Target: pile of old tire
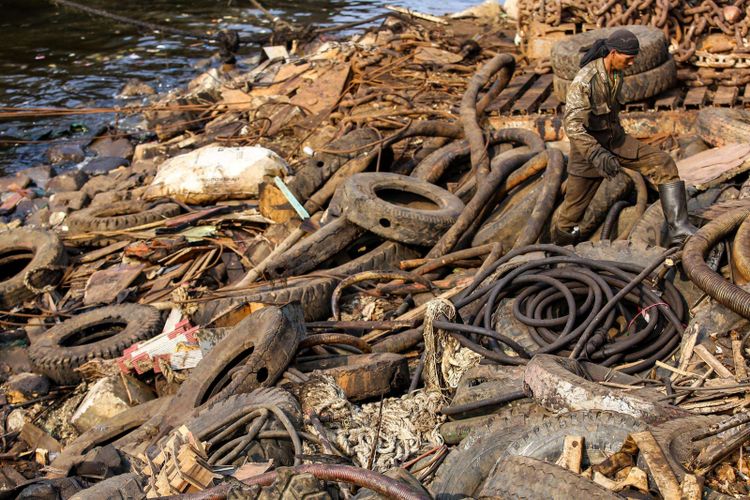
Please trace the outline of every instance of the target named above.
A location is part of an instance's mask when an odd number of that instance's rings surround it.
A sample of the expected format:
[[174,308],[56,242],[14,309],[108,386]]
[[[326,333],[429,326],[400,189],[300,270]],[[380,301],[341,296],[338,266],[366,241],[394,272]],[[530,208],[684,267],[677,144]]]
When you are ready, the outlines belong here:
[[[676,64],[668,52],[668,44],[661,29],[649,26],[625,26],[639,39],[640,51],[633,65],[625,70],[621,96],[621,102],[634,102],[652,97],[674,86],[677,80]],[[607,37],[622,26],[589,31],[569,37],[554,45],[551,52],[551,63],[554,75],[553,82],[554,93],[560,101],[565,102],[568,89],[580,67],[580,61],[584,51],[598,39]]]

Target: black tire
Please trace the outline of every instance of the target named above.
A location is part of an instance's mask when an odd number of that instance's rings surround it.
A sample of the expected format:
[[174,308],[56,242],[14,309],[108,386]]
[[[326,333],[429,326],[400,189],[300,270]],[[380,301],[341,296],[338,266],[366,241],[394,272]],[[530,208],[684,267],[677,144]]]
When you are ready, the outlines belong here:
[[743,109],[736,109],[709,107],[704,107],[698,112],[697,125],[698,134],[705,142],[717,147],[733,143],[737,143],[741,144],[750,142],[750,112]]
[[[250,410],[264,404],[271,404],[279,408],[287,417],[296,429],[300,429],[302,424],[302,413],[299,403],[291,394],[284,390],[273,387],[258,389],[250,393],[236,394],[203,406],[188,415],[183,424],[198,439],[204,442],[224,429],[216,424],[227,422],[232,422],[237,419],[237,415],[247,414]],[[248,457],[248,461],[265,461],[273,458],[276,465],[291,465],[294,457],[293,445],[289,439],[262,439],[252,449]],[[275,418],[269,418],[261,430],[284,430],[283,425]],[[226,440],[230,440],[231,435],[207,449],[209,456]]]
[[524,376],[524,384],[535,400],[547,409],[554,412],[565,410],[571,411],[596,409],[622,412],[647,423],[655,423],[686,416],[690,413],[681,409],[658,402],[662,394],[649,389],[640,389],[630,392],[613,389],[600,385],[598,381],[605,381],[626,385],[636,384],[639,379],[592,363],[580,362],[566,358],[544,354],[535,356],[527,365]]
[[[644,72],[624,77],[620,97],[624,103],[640,101],[657,95],[675,86],[677,82],[677,73],[675,60],[670,58],[659,66]],[[554,94],[561,102],[565,102],[568,89],[572,81],[555,76],[553,78],[553,90]]]
[[128,473],[115,476],[98,483],[91,487],[81,491],[70,497],[70,500],[138,500],[147,498],[144,489],[147,483],[146,478],[135,473]]
[[[435,244],[442,235],[453,225],[464,208],[463,202],[455,195],[439,187],[417,178],[390,173],[360,173],[350,177],[343,185],[338,205],[343,210],[343,215],[353,223],[385,238],[403,243],[430,246]],[[399,192],[405,195],[428,200],[436,209],[413,208],[392,203],[380,197],[383,191]]]
[[161,397],[126,410],[85,432],[68,444],[49,466],[50,470],[48,477],[66,477],[70,469],[82,460],[84,455],[96,447],[112,444],[116,447],[119,440],[125,441],[128,435],[153,417],[161,414],[164,409],[168,408],[172,397]]
[[513,456],[498,464],[496,468],[490,475],[480,493],[478,498],[500,498],[508,500],[535,500],[539,499],[564,500],[575,498],[584,498],[588,500],[613,500],[623,498],[618,495],[582,476],[559,466],[529,457]]
[[514,441],[507,446],[503,458],[514,455],[525,456],[554,463],[562,453],[565,437],[572,435],[583,436],[585,449],[583,468],[590,466],[589,460],[597,462],[618,451],[630,433],[645,429],[646,424],[633,417],[616,412],[592,410],[571,412],[542,420],[539,424],[530,427],[520,434],[516,433]]
[[523,413],[513,413],[506,418],[495,421],[489,429],[479,428],[465,439],[453,450],[449,453],[444,462],[437,471],[434,479],[430,486],[430,490],[437,500],[458,500],[473,496],[479,491],[487,475],[518,434],[529,425],[537,424],[542,421],[545,417],[539,414],[532,414],[528,416]]
[[[598,38],[606,38],[615,31],[624,27],[616,27],[593,30],[570,36],[554,44],[551,51],[551,64],[554,74],[558,77],[565,80],[573,80],[580,69],[580,62],[584,53],[579,49],[592,45]],[[633,33],[638,38],[640,49],[632,65],[623,71],[625,76],[635,75],[647,71],[663,64],[668,58],[668,45],[663,32],[657,27],[634,25],[625,27]]]
[[223,399],[233,394],[247,393],[255,389],[272,385],[278,380],[295,354],[300,341],[305,335],[303,312],[299,303],[292,303],[280,307],[270,306],[251,314],[234,326],[228,335],[221,340],[195,367],[186,381],[182,383],[171,404],[171,415],[181,417],[186,413],[207,403]]
[[179,205],[172,203],[165,203],[152,206],[144,201],[124,201],[102,206],[94,206],[72,213],[69,217],[67,222],[71,233],[106,231],[111,231],[135,227],[178,215],[180,211]]
[[[29,356],[35,369],[59,384],[74,384],[81,381],[81,375],[73,369],[94,358],[112,359],[121,355],[124,349],[139,341],[146,340],[160,333],[163,325],[160,311],[150,306],[134,304],[122,304],[96,309],[71,318],[47,331],[29,347]],[[122,329],[111,335],[111,330],[118,327]],[[105,334],[110,334],[100,340],[95,340]]]
[[41,230],[23,228],[14,230],[3,235],[0,239],[0,307],[8,309],[21,305],[24,301],[32,298],[43,291],[55,286],[62,280],[65,272],[66,255],[63,246],[55,233]]

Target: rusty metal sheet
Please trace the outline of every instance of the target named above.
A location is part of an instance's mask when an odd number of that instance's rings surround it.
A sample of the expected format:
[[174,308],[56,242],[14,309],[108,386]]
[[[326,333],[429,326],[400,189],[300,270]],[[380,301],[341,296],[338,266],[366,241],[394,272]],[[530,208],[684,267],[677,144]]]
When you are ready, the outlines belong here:
[[116,302],[119,294],[129,287],[141,274],[146,264],[141,264],[133,266],[125,264],[119,265],[93,273],[86,284],[84,299],[84,305],[101,304],[99,303],[108,304]]
[[734,86],[729,87],[727,86],[719,86],[714,94],[713,103],[715,106],[726,107],[732,107],[736,103],[738,96],[738,87]]
[[540,76],[526,92],[515,102],[510,113],[526,115],[536,112],[539,103],[544,100],[547,96],[551,94],[553,77],[550,73]]
[[503,112],[507,111],[525,90],[531,85],[536,74],[532,73],[527,73],[513,78],[502,92],[498,96],[495,100],[490,103],[487,109],[488,112]]
[[686,96],[683,104],[686,109],[698,109],[702,107],[706,104],[708,99],[706,87],[692,87],[688,92]]

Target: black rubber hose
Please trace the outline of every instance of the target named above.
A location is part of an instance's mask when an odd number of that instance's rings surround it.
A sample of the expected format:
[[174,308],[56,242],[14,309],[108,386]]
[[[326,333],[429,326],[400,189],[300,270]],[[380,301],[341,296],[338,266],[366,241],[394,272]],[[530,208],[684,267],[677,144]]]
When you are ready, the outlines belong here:
[[476,410],[487,407],[502,405],[516,400],[525,398],[527,394],[522,390],[518,391],[515,391],[492,398],[484,399],[463,404],[443,408],[440,411],[443,415],[450,416]]
[[603,240],[613,240],[612,230],[619,217],[620,214],[623,209],[629,206],[629,202],[622,200],[613,204],[608,212],[602,227],[600,239]]
[[712,248],[733,231],[750,215],[750,208],[739,208],[718,217],[703,227],[695,234],[689,238],[684,247],[682,258],[683,268],[692,282],[714,299],[741,316],[750,319],[750,294],[741,288],[729,282],[711,269],[704,260]]

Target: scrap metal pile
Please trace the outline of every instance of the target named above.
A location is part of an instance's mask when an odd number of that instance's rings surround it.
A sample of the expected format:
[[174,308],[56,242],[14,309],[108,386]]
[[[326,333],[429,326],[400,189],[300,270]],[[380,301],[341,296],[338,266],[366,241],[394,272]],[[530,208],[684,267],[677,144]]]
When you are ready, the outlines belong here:
[[750,29],[750,4],[744,1],[726,2],[709,0],[697,1],[626,0],[557,2],[536,1],[518,2],[518,24],[519,34],[528,45],[536,37],[553,31],[578,32],[576,26],[584,25],[584,29],[590,29],[632,25],[650,26],[661,30],[665,36],[676,61],[686,67],[680,73],[680,78],[691,85],[744,85],[750,82],[747,36]]
[[[565,188],[566,142],[546,143],[534,130],[489,128],[487,111],[520,68],[511,30],[497,13],[467,19],[397,16],[347,41],[315,41],[288,55],[285,47],[267,48],[268,58],[250,70],[210,71],[181,89],[129,109],[144,113],[151,140],[142,142],[120,131],[51,147],[50,159],[77,167],[37,167],[0,179],[4,214],[0,245],[3,404],[0,425],[1,494],[18,498],[377,498],[687,498],[747,496],[750,491],[748,456],[750,273],[750,130],[742,110],[703,109],[693,137],[651,138],[677,157],[681,176],[690,186],[691,219],[703,228],[681,248],[660,247],[667,226],[654,187],[630,170],[602,183],[579,228],[587,240],[573,247],[552,246],[548,236]],[[717,123],[731,123],[731,134],[716,130]]]

